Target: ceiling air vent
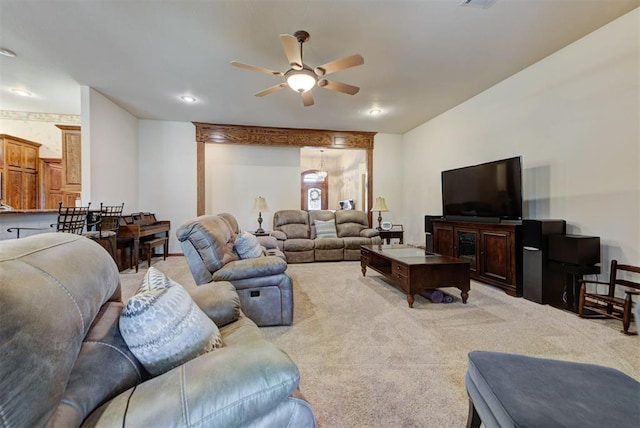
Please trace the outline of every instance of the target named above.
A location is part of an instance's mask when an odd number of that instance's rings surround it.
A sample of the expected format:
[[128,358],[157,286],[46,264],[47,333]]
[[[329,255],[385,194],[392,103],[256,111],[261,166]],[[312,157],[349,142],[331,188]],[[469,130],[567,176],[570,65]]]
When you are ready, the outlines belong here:
[[496,1],[497,0],[464,0],[461,2],[461,6],[466,7],[472,7],[486,9],[492,6]]

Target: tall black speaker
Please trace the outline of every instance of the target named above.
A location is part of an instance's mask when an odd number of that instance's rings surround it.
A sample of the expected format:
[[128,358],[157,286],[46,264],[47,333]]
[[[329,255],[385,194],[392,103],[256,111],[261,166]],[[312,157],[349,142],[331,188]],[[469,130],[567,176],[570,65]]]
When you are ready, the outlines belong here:
[[542,304],[549,304],[553,306],[563,306],[564,276],[560,273],[549,269],[549,235],[563,235],[566,231],[566,220],[542,220],[524,219],[522,223],[523,267],[523,298]]
[[444,217],[437,215],[425,215],[425,225],[426,251],[433,252],[433,227],[432,220],[437,219],[441,219]]

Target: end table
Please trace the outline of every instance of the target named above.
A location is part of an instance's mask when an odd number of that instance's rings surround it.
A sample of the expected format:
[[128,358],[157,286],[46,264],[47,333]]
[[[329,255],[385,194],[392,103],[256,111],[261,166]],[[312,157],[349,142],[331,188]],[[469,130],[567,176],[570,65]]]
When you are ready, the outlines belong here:
[[381,239],[386,240],[386,243],[389,244],[391,239],[399,239],[399,243],[403,245],[403,230],[380,230],[379,232]]

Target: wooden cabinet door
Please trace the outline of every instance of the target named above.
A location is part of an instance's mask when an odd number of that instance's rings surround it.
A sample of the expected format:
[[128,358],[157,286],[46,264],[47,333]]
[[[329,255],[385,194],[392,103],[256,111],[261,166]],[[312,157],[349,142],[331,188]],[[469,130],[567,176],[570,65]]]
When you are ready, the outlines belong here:
[[23,185],[22,194],[22,207],[25,209],[38,209],[38,177],[37,173],[22,172],[22,181]]
[[8,168],[22,168],[22,145],[18,143],[11,141],[7,141],[6,148],[6,164]]
[[454,256],[454,242],[453,227],[449,226],[436,224],[434,222],[433,231],[433,244],[435,253],[447,256]]
[[4,134],[0,134],[0,143],[3,147],[4,159],[0,155],[0,161],[4,161],[0,167],[3,171],[3,192],[2,197],[4,202],[16,209],[36,209],[40,207],[39,192],[39,150],[40,144],[35,142]]
[[23,146],[23,170],[29,172],[33,173],[37,173],[38,169],[39,154],[39,150],[36,148],[28,146]]
[[62,190],[70,192],[81,192],[81,128],[78,126],[56,125],[62,132]]
[[22,208],[22,172],[19,170],[9,169],[5,175],[5,185],[6,193],[4,196],[5,203],[16,209]]
[[481,269],[480,274],[484,276],[508,283],[513,282],[512,262],[512,233],[503,231],[481,230],[481,237],[480,241],[481,251]]
[[454,244],[454,256],[465,260],[469,261],[471,272],[478,272],[479,234],[478,229],[455,227]]
[[61,190],[62,178],[62,167],[60,159],[53,159],[47,158],[42,160],[40,171],[41,177],[41,181],[42,209],[57,209],[59,205],[59,202],[63,200],[63,194]]

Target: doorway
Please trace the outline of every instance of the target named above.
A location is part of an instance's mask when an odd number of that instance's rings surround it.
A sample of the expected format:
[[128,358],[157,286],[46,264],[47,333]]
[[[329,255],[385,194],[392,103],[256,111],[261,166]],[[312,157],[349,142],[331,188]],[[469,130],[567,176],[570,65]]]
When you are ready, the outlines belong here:
[[301,173],[301,209],[306,211],[313,210],[328,210],[328,176],[318,170],[308,170]]

